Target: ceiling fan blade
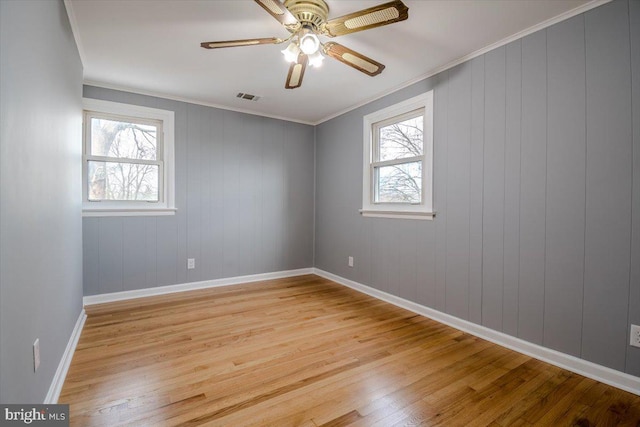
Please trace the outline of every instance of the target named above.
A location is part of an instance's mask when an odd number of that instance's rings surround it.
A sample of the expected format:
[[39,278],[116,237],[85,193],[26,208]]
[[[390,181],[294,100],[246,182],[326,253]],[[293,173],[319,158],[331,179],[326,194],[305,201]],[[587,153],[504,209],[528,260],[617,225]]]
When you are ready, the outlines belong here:
[[293,89],[297,88],[301,86],[304,74],[308,61],[307,55],[300,53],[297,62],[291,63],[288,73],[285,85],[285,89]]
[[386,66],[378,62],[359,53],[337,43],[333,42],[329,42],[324,45],[324,50],[327,55],[370,76],[375,76],[380,74]]
[[333,37],[373,28],[405,20],[408,18],[408,8],[401,0],[396,0],[337,18],[328,21],[322,28],[324,34],[330,37]]
[[288,29],[291,30],[297,29],[300,25],[297,19],[284,6],[284,5],[277,0],[253,0],[261,6],[272,16]]
[[226,41],[202,42],[201,47],[208,49],[212,49],[232,47],[245,46],[257,45],[262,44],[275,44],[280,42],[283,40],[276,38],[259,38],[255,39],[232,40]]

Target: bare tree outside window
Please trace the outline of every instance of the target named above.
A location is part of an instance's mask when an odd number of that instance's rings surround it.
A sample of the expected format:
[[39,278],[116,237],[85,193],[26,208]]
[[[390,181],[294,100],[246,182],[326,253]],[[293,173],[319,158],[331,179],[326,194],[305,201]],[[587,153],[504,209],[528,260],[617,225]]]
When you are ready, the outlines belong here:
[[374,174],[375,202],[380,203],[420,203],[422,195],[422,158],[424,150],[423,137],[424,118],[422,114],[413,113],[411,117],[400,118],[396,122],[378,127],[377,136],[378,143],[376,157],[377,164],[374,168]]
[[115,200],[159,201],[159,188],[158,139],[158,126],[151,124],[134,123],[103,118],[91,117],[91,127],[90,152],[92,159],[87,163],[88,195],[88,200]]

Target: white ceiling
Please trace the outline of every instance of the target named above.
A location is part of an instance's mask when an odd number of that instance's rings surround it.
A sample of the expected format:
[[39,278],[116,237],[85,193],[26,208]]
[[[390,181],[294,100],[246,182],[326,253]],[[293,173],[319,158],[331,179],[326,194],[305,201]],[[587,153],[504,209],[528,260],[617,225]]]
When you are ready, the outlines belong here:
[[[66,0],[75,36],[81,52],[86,83],[231,109],[307,123],[315,124],[416,81],[504,42],[602,4],[605,0],[403,0],[409,8],[409,17],[406,21],[339,37],[333,40],[387,65],[381,76],[369,77],[329,57],[320,68],[308,68],[301,88],[290,90],[284,88],[288,66],[280,52],[282,45],[265,45],[209,50],[200,47],[200,42],[265,37],[286,37],[289,33],[258,4],[250,0],[127,0]],[[330,19],[382,3],[387,0],[328,0]],[[258,102],[236,99],[238,91],[262,96]]]

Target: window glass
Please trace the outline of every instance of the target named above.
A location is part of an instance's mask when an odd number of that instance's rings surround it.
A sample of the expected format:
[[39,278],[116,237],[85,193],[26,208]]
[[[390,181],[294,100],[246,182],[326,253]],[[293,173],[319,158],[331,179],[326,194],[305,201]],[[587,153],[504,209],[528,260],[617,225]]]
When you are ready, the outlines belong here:
[[138,201],[157,202],[161,201],[160,175],[162,168],[162,156],[159,150],[162,122],[130,117],[115,117],[111,115],[92,112],[86,112],[87,119],[90,123],[88,137],[88,152],[86,170],[86,197],[89,202],[104,201]]
[[422,161],[411,162],[394,165],[377,167],[375,175],[376,179],[376,203],[420,203],[421,199],[422,181]]
[[88,200],[93,201],[105,200],[122,201],[159,201],[159,166],[152,164],[96,161],[88,161]]
[[378,139],[379,143],[378,150],[378,161],[392,160],[423,155],[423,127],[424,117],[422,112],[417,116],[379,127],[378,132]]
[[117,121],[104,118],[91,117],[91,154],[97,156],[134,159],[157,160],[158,143],[157,139],[158,131],[158,125],[145,124],[126,121]]

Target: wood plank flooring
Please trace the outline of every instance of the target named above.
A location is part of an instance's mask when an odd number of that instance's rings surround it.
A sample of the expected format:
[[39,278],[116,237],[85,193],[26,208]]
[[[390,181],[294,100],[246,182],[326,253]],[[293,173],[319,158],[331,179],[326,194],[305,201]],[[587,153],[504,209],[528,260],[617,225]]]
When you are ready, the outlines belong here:
[[640,397],[525,356],[367,296],[317,276],[313,275],[148,298],[86,307],[88,316],[59,400],[70,404],[71,426],[166,426],[189,425],[226,426],[385,426],[410,425],[477,426],[640,426]]

